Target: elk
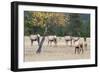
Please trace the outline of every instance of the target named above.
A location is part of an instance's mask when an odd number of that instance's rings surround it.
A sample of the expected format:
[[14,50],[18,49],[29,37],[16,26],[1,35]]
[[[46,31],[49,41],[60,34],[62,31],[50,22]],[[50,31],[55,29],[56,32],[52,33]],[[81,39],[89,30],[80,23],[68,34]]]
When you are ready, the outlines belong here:
[[74,41],[75,53],[75,54],[78,53],[79,54],[84,52],[83,45],[84,47],[83,42],[80,41],[80,39],[78,39]]
[[53,42],[56,46],[57,44],[57,38],[54,34],[54,36],[48,36],[48,45],[51,45],[52,43]]
[[73,37],[73,42],[75,45],[75,41],[76,43],[79,39],[79,37]]
[[65,36],[64,38],[66,43],[68,44],[68,42],[70,42],[72,46],[72,37],[70,36]]
[[39,46],[40,39],[40,35],[38,34],[36,35],[30,35],[31,45],[33,45],[33,42],[36,41],[37,41],[37,42]]

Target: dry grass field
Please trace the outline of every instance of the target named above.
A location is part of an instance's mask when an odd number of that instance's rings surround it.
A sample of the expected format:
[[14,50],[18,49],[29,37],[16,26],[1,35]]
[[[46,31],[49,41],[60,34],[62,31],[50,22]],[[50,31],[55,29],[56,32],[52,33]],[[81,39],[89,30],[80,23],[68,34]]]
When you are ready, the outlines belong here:
[[46,37],[45,40],[43,44],[42,51],[40,54],[36,54],[36,50],[38,49],[38,45],[36,41],[32,43],[34,44],[32,45],[31,46],[31,42],[29,37],[27,36],[25,36],[24,39],[24,60],[25,62],[38,61],[46,61],[50,60],[48,61],[53,60],[64,60],[79,59],[89,59],[90,57],[90,40],[88,37],[87,42],[87,48],[88,49],[84,48],[84,53],[76,54],[75,55],[75,50],[74,46],[70,46],[70,41],[67,45],[65,42],[64,38],[62,37],[57,37],[57,40],[58,42],[56,46],[55,45],[53,42],[52,45],[48,45],[48,41]]

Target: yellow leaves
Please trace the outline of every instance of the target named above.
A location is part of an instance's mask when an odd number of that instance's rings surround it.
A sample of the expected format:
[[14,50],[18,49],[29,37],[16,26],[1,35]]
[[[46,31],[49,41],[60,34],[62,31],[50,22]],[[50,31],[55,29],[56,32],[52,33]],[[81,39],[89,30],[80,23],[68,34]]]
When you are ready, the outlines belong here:
[[36,11],[38,12],[32,12],[32,17],[33,17],[32,21],[34,26],[38,26],[45,27],[48,22],[49,22],[49,25],[52,24],[59,26],[64,26],[66,21],[67,21],[68,18],[66,18],[64,13],[50,12],[40,12]]
[[52,17],[54,24],[58,25],[59,26],[64,26],[65,24],[65,17],[63,13],[52,13]]

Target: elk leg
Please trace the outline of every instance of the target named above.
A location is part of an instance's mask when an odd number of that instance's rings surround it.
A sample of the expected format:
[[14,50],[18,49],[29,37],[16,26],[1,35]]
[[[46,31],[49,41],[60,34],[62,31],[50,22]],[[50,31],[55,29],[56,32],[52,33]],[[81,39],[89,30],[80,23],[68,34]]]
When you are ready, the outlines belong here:
[[76,47],[75,48],[75,55],[76,53],[80,54],[80,47],[78,46]]
[[31,47],[33,44],[33,40],[31,40]]
[[75,48],[75,55],[76,53],[76,46]]
[[75,47],[75,55],[77,53],[78,49],[78,47]]
[[55,38],[55,46],[57,46],[57,40]]
[[78,54],[80,54],[81,50],[79,46],[78,49]]
[[83,54],[83,52],[84,52],[82,43],[80,46],[80,48]]
[[49,40],[48,42],[48,47],[49,45]]
[[87,44],[83,45],[85,46],[87,52]]

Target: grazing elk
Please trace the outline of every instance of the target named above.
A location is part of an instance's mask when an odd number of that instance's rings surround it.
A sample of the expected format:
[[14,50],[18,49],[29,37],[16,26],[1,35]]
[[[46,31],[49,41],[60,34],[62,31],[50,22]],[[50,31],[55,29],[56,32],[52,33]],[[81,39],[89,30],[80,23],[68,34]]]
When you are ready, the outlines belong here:
[[48,45],[51,45],[52,43],[53,42],[56,46],[57,44],[57,37],[55,36],[48,36]]
[[37,41],[37,42],[39,46],[40,40],[40,35],[38,34],[36,35],[30,35],[31,45],[33,45],[33,42],[36,41]]
[[69,41],[72,47],[72,37],[70,36],[65,36],[64,38],[66,43],[68,44]]

